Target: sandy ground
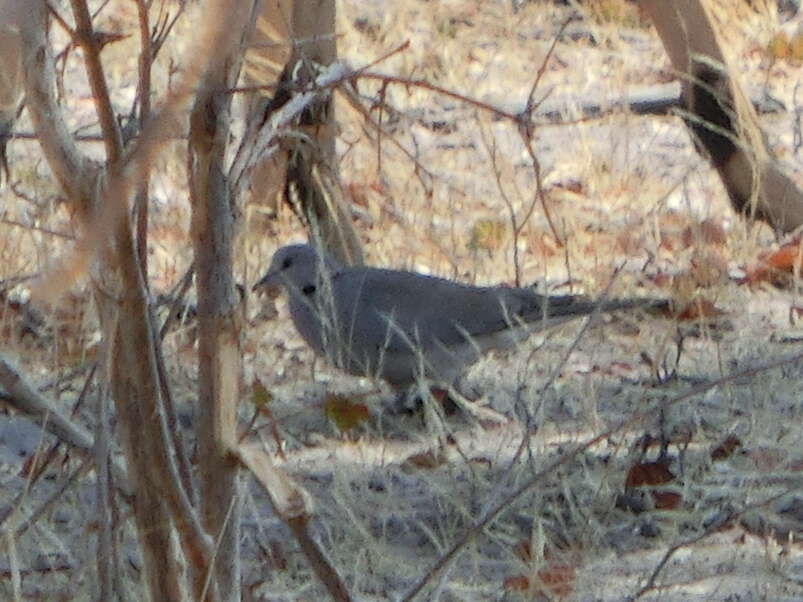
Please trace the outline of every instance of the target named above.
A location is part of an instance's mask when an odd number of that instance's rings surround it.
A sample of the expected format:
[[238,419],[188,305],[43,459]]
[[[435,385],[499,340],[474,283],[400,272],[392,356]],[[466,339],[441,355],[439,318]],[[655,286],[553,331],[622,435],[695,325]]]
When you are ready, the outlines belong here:
[[[767,227],[748,223],[732,213],[716,175],[697,154],[677,116],[637,117],[621,111],[581,120],[579,107],[590,99],[604,105],[642,88],[672,81],[670,65],[656,36],[634,14],[609,22],[587,13],[559,41],[534,94],[563,109],[563,119],[539,122],[533,141],[554,230],[536,199],[533,163],[514,125],[477,105],[418,86],[388,86],[384,98],[397,112],[381,115],[381,132],[338,97],[340,175],[371,264],[418,270],[478,283],[533,283],[549,292],[654,296],[711,302],[720,315],[701,322],[620,314],[587,328],[580,322],[535,335],[514,351],[491,355],[466,374],[464,388],[479,398],[469,411],[442,421],[393,413],[394,395],[378,384],[343,376],[314,358],[293,329],[283,300],[248,297],[245,309],[243,422],[251,418],[250,385],[257,376],[274,396],[270,408],[283,452],[276,461],[309,492],[315,506],[314,531],[357,600],[400,599],[498,503],[506,506],[430,584],[426,600],[554,599],[599,600],[803,600],[803,480],[803,368],[799,361],[729,379],[716,388],[707,384],[800,351],[800,281],[749,286],[738,281],[776,241]],[[410,47],[373,68],[377,72],[421,79],[506,111],[521,111],[544,58],[571,9],[552,2],[531,2],[514,11],[510,2],[344,2],[339,5],[339,56],[354,66],[364,65],[410,39]],[[94,586],[94,476],[79,477],[31,528],[14,539],[26,599],[89,599]],[[770,6],[764,11],[722,11],[730,51],[752,98],[775,98],[784,109],[761,117],[775,151],[801,185],[801,64],[771,57],[766,48],[775,33],[801,27],[801,18],[782,25]],[[303,557],[250,478],[244,477],[244,588],[254,600],[314,600],[323,596]],[[9,348],[32,377],[70,408],[84,383],[85,369],[98,333],[79,286],[54,309],[39,309],[58,334],[55,344],[33,345],[6,333]],[[177,142],[154,170],[152,256],[154,293],[168,291],[191,260],[182,150]],[[17,525],[78,468],[79,461],[64,454],[30,487],[24,469],[32,456],[54,443],[20,416],[1,416],[0,512],[15,508]],[[69,223],[33,142],[13,142],[14,186],[37,202],[3,191],[4,216],[30,225],[69,233]],[[270,222],[250,208],[237,259],[238,280],[252,283],[278,246],[305,238],[295,218],[285,208]],[[70,242],[40,231],[3,225],[3,279],[45,271]],[[192,440],[195,370],[191,324],[169,335],[165,347],[187,437]],[[662,440],[670,477],[657,491],[675,496],[669,509],[650,491],[624,489],[631,470],[657,459]],[[104,51],[121,107],[133,97],[133,54],[125,42]],[[340,433],[323,408],[333,393],[367,406],[371,416],[349,433]],[[76,126],[93,126],[91,100],[80,77],[67,94]],[[130,533],[121,529],[126,574],[135,579],[140,562]],[[367,108],[380,92],[377,81],[361,80],[357,86]],[[10,595],[9,556],[0,558],[0,597]],[[275,452],[277,441],[264,417],[257,421],[261,438]],[[81,420],[93,425],[94,400],[76,411]],[[735,452],[716,453],[729,438],[740,441]],[[524,225],[514,237],[511,221]]]

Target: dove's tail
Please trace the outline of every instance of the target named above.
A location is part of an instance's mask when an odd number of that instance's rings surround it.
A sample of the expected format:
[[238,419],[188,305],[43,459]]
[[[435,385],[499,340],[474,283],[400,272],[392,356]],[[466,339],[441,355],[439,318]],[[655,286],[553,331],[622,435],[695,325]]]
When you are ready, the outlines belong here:
[[575,317],[600,313],[606,313],[619,310],[640,309],[650,312],[655,312],[667,314],[671,312],[671,303],[666,300],[650,298],[642,298],[591,300],[581,295],[566,295],[562,296],[555,296],[541,297],[541,305],[521,317],[528,322],[532,322],[540,320],[561,321]]

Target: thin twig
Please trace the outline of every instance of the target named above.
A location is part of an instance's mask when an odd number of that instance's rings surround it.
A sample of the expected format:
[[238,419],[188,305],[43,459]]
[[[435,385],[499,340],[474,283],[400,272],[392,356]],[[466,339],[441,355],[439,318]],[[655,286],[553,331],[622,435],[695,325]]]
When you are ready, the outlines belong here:
[[[562,33],[574,17],[569,17],[561,26],[553,39],[552,43],[539,68],[527,99],[525,108],[519,116],[517,122],[518,130],[532,163],[536,187],[536,194],[525,217],[521,222],[520,228],[528,222],[537,201],[540,200],[544,215],[557,244],[561,246],[565,245],[563,239],[558,233],[547,204],[546,194],[543,188],[540,163],[537,158],[532,145],[534,129],[533,120],[533,113],[537,107],[547,97],[549,93],[536,104],[534,102],[534,95],[543,76]],[[514,232],[516,239],[519,232]],[[515,257],[517,249],[513,249]]]
[[15,527],[14,531],[15,537],[19,538],[44,515],[49,508],[57,502],[63,499],[65,493],[79,478],[89,472],[91,465],[88,456],[81,459],[79,466],[68,475],[64,477],[56,484],[55,488],[46,498],[22,523]]
[[[136,0],[137,6],[140,41],[141,46],[138,61],[138,88],[136,97],[139,105],[139,125],[140,129],[144,128],[147,122],[151,117],[151,73],[153,58],[153,53],[148,8],[143,0]],[[148,240],[150,172],[147,172],[138,185],[135,197],[134,205],[136,213],[136,247],[139,257],[139,263],[145,285],[148,286]]]
[[69,240],[75,240],[74,236],[70,234],[52,230],[43,227],[27,224],[13,220],[4,218],[0,218],[0,223],[25,229],[40,232],[49,235]]
[[179,310],[188,291],[193,282],[194,270],[194,264],[191,264],[182,277],[177,286],[178,291],[173,296],[168,313],[159,331],[159,339],[163,340],[170,329],[179,316]]
[[266,492],[271,505],[274,511],[292,532],[308,561],[313,571],[332,598],[339,602],[349,602],[351,597],[342,578],[326,556],[321,547],[310,531],[310,502],[306,491],[292,481],[282,470],[275,466],[265,450],[267,446],[263,442],[261,446],[250,444],[238,445],[238,456],[241,463],[249,469]]
[[633,602],[651,591],[659,589],[655,583],[660,573],[675,553],[682,549],[693,545],[721,530],[723,526],[742,516],[748,512],[767,505],[789,494],[799,490],[796,486],[770,497],[746,506],[738,511],[730,511],[726,517],[716,521],[700,533],[670,546],[652,572],[643,587],[633,595],[626,598],[627,602]]
[[521,230],[517,218],[516,211],[512,203],[502,182],[502,173],[497,161],[497,151],[495,138],[488,139],[485,129],[480,125],[479,130],[483,144],[489,157],[497,189],[508,211],[508,215],[513,236],[512,245],[513,249],[514,281],[516,287],[521,287],[521,268],[519,260],[518,240]]
[[[534,475],[504,500],[491,509],[456,542],[427,572],[411,590],[404,596],[403,601],[407,602],[412,600],[442,571],[455,560],[465,547],[499,517],[507,509],[515,502],[558,468],[568,463],[579,455],[605,440],[643,420],[654,416],[655,408],[647,411],[638,412],[607,431],[593,437],[556,460]],[[659,407],[666,408],[693,398],[710,390],[741,379],[752,377],[766,371],[801,362],[803,358],[803,352],[795,354],[751,367],[715,380],[692,387],[687,391],[661,403]]]
[[123,142],[119,126],[114,113],[103,68],[100,57],[100,47],[92,24],[92,20],[86,2],[82,0],[70,0],[76,24],[75,34],[77,43],[83,48],[85,66],[101,128],[103,134],[107,160],[111,165],[116,165],[122,156]]

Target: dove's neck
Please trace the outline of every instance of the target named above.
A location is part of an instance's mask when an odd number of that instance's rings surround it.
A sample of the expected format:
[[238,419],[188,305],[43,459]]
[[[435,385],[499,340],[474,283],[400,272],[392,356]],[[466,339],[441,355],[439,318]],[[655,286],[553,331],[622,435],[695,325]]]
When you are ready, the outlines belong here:
[[326,356],[327,347],[332,346],[326,342],[332,338],[333,321],[336,314],[333,289],[335,280],[337,276],[335,263],[331,262],[331,269],[328,264],[325,271],[316,270],[310,281],[298,282],[295,286],[289,287],[289,307],[290,313],[297,330],[304,340],[318,355]]

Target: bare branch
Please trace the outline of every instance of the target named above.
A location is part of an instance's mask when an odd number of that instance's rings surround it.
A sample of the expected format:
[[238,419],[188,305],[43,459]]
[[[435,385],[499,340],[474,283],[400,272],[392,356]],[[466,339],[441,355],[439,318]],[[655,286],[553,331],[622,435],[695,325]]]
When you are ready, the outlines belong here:
[[[143,0],[136,0],[137,4],[140,42],[141,47],[138,62],[138,88],[137,99],[139,103],[139,120],[140,130],[144,127],[151,115],[151,70],[153,58],[153,52],[148,9]],[[149,213],[149,177],[146,177],[139,183],[135,198],[136,222],[136,239],[140,265],[144,280],[147,286],[148,280],[148,252],[147,248]]]
[[[223,93],[236,82],[258,2],[238,3],[236,10],[231,2],[220,1],[211,5],[221,14],[209,15],[213,23],[227,23],[214,28],[213,53],[209,54],[191,112],[188,146],[188,171],[192,219],[191,223],[198,302],[198,388],[200,412],[198,431],[200,482],[203,524],[216,540],[214,563],[215,580],[221,596],[232,601],[240,599],[240,499],[238,489],[238,465],[232,456],[237,446],[236,419],[241,369],[240,332],[234,292],[233,268],[235,205],[224,167],[224,160],[229,134],[229,113],[231,96]],[[196,582],[196,595],[204,595],[207,585]]]
[[47,10],[45,0],[30,0],[30,6],[20,27],[26,96],[26,103],[43,151],[56,178],[67,196],[74,202],[83,215],[89,215],[94,194],[97,169],[78,150],[67,128],[55,97],[55,76],[52,49],[47,39]]
[[[0,385],[5,391],[4,399],[26,414],[32,417],[49,432],[67,444],[85,452],[91,452],[94,445],[93,439],[89,433],[61,413],[57,405],[51,402],[36,392],[6,357],[0,355]],[[119,462],[114,462],[111,468],[127,495],[131,494],[125,469]]]
[[[442,556],[404,597],[403,601],[407,602],[413,600],[433,579],[456,559],[469,543],[479,535],[516,501],[560,467],[564,465],[601,442],[655,415],[655,408],[635,413],[615,427],[593,437],[551,463],[543,469],[539,471],[504,500],[488,511]],[[664,409],[695,397],[717,387],[764,372],[803,361],[803,352],[784,357],[730,374],[724,377],[692,387],[687,391],[661,403],[660,408]]]
[[293,481],[283,472],[272,463],[268,455],[261,446],[244,444],[239,446],[239,459],[250,470],[267,494],[275,513],[282,519],[294,535],[314,572],[334,600],[341,601],[352,600],[342,579],[308,529],[312,508],[312,503],[307,492]]
[[107,160],[111,165],[116,165],[122,156],[122,138],[109,95],[108,88],[100,58],[100,47],[93,28],[92,21],[85,0],[71,0],[73,12],[76,23],[75,35],[76,41],[82,48],[84,52],[84,60],[88,77],[100,123],[101,130],[103,134]]

